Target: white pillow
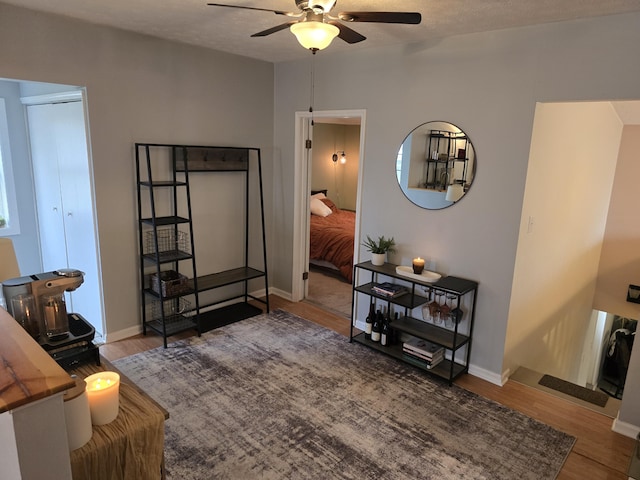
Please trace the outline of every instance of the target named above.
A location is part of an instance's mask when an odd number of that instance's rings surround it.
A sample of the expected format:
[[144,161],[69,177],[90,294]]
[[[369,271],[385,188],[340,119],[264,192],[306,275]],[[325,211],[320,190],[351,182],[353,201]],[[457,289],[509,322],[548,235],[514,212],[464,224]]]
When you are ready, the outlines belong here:
[[331,208],[327,206],[324,202],[317,198],[312,198],[310,203],[310,207],[311,213],[318,216],[325,217],[331,214],[332,212]]
[[326,195],[322,192],[318,192],[318,193],[311,195],[311,199],[321,199],[326,198]]

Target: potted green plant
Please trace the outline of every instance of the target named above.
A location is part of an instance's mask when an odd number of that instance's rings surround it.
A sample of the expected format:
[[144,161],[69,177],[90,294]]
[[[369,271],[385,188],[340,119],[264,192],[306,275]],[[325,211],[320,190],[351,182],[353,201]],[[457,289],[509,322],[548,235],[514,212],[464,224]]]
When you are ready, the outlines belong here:
[[385,264],[387,252],[395,252],[395,242],[393,237],[387,238],[381,236],[376,240],[372,239],[368,234],[365,241],[361,244],[371,253],[372,257],[371,261],[373,265],[379,266]]

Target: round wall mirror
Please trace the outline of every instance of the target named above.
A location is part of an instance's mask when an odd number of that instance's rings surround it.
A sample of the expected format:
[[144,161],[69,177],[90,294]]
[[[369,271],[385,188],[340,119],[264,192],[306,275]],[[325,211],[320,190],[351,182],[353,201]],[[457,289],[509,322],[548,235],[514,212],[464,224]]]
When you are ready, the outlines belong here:
[[468,136],[457,126],[447,122],[437,121],[422,124],[409,133],[399,148],[396,161],[396,173],[399,186],[407,198],[416,205],[428,209],[441,209],[453,205],[466,195],[473,181],[476,167],[476,157],[474,148]]

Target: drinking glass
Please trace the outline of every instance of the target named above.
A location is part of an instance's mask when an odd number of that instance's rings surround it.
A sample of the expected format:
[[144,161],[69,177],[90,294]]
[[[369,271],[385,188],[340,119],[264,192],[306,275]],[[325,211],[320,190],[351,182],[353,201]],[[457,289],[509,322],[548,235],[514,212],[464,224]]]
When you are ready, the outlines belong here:
[[21,294],[13,297],[11,301],[12,303],[12,309],[14,318],[33,338],[37,338],[40,334],[39,319],[38,321],[35,298],[32,294]]
[[454,325],[454,316],[455,314],[452,307],[453,301],[456,297],[454,294],[447,294],[446,297],[448,304],[445,305],[446,309],[446,315],[444,320],[445,322],[445,327],[449,329],[453,329]]
[[[425,321],[429,322],[433,322],[430,312],[430,304],[428,301],[424,304],[423,304],[421,309],[422,313],[422,317]],[[427,287],[422,287],[428,299],[431,298],[431,288]]]
[[442,292],[436,292],[434,301],[430,303],[430,311],[434,325],[441,325],[443,320],[441,313],[442,305],[440,302],[440,300],[443,294]]
[[69,333],[69,325],[65,301],[63,294],[58,294],[43,297],[42,308],[44,318],[45,330],[46,336],[51,340],[59,340],[68,337]]
[[452,320],[455,324],[459,324],[464,314],[464,312],[459,306],[451,310],[451,316]]

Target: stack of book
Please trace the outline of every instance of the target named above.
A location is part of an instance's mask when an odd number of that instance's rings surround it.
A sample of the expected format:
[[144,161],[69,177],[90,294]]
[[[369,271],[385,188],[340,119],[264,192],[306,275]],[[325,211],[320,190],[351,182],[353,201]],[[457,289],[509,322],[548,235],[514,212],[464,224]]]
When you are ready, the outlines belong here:
[[408,289],[406,287],[388,282],[379,284],[375,284],[372,288],[373,292],[379,295],[387,297],[395,298],[408,293]]
[[440,346],[419,338],[413,338],[403,343],[403,353],[410,359],[418,362],[422,365],[429,369],[434,367],[444,360],[444,347]]

